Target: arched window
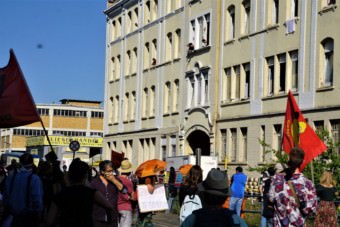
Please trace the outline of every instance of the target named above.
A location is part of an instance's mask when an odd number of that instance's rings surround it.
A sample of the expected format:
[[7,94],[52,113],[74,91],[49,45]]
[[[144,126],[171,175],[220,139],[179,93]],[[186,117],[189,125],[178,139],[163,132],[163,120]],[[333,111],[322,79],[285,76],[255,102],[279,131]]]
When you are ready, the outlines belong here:
[[321,76],[321,80],[320,83],[321,87],[328,86],[332,86],[333,84],[333,64],[334,46],[334,42],[332,38],[325,38],[321,43],[321,53],[320,55],[321,59],[320,63],[321,67],[320,66],[321,72],[320,71]]
[[143,58],[144,64],[144,69],[146,69],[150,67],[150,44],[148,42],[145,44],[144,51],[144,60]]
[[168,33],[167,35],[166,42],[166,61],[170,61],[172,57],[172,33]]
[[244,0],[242,4],[243,8],[242,6],[242,32],[240,33],[245,34],[249,34],[250,32],[250,14],[251,10],[250,1],[248,0]]
[[226,41],[231,40],[235,38],[235,9],[234,5],[233,5],[228,8],[226,16]]

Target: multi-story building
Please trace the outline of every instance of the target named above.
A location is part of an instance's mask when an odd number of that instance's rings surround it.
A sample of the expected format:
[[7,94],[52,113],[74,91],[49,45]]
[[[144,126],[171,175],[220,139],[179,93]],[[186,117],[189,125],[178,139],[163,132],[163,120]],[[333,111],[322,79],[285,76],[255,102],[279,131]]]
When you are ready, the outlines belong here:
[[201,148],[203,155],[217,156],[222,167],[227,160],[231,167],[236,165],[247,166],[261,165],[274,157],[273,153],[265,153],[266,147],[258,141],[264,141],[275,149],[280,149],[287,95],[290,89],[309,123],[315,128],[327,128],[337,142],[339,140],[340,120],[339,81],[336,76],[340,69],[335,49],[340,33],[336,25],[340,18],[340,13],[336,1],[326,0],[315,1],[295,0],[280,1],[276,0],[212,0],[121,0],[109,2],[105,13],[107,17],[107,39],[104,110],[106,114],[104,121],[104,148],[108,157],[111,149],[122,151],[136,164],[151,158],[163,159],[168,156],[195,154],[197,148]]
[[[103,126],[103,118],[104,112],[100,101],[73,100],[69,99],[60,100],[61,104],[37,104],[36,106],[45,127],[52,140],[52,146],[61,147],[63,151],[69,151],[68,144],[62,143],[60,142],[61,138],[84,138],[82,139],[100,138],[100,147],[102,146]],[[48,145],[44,139],[45,134],[42,126],[40,122],[36,122],[31,124],[9,129],[1,129],[0,140],[0,152],[23,152],[27,150],[27,141],[32,140],[30,147],[33,142],[35,146],[46,146],[46,151],[38,153],[42,156],[48,151]],[[99,148],[98,141],[94,145],[87,141],[83,143],[88,147],[81,147],[88,154],[91,147]],[[43,138],[38,140],[32,137]],[[35,141],[41,141],[41,144],[34,142]]]

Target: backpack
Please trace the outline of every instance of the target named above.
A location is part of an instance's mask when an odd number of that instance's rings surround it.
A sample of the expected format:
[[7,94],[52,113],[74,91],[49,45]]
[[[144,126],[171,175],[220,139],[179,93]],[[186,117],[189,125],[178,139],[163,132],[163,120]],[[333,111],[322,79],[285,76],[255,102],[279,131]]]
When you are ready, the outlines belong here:
[[185,219],[194,211],[202,208],[202,204],[200,198],[197,194],[192,194],[194,195],[186,195],[186,196],[180,210],[180,223],[184,222]]

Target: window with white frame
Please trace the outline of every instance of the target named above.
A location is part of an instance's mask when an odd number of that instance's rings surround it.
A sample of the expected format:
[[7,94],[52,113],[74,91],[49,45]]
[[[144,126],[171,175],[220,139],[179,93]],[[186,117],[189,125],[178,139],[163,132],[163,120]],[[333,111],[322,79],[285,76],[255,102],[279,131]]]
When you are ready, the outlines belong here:
[[179,108],[179,81],[177,78],[174,82],[174,86],[173,86],[174,88],[173,93],[174,91],[173,96],[173,112],[178,112]]
[[279,64],[279,93],[285,93],[286,89],[286,54],[282,54],[278,56]]
[[110,69],[111,67],[110,80],[109,78],[110,81],[114,80],[115,76],[116,76],[115,73],[115,66],[116,68],[115,61],[115,57],[112,57],[111,60]]
[[125,75],[129,75],[130,74],[130,70],[131,64],[130,66],[131,56],[131,52],[130,50],[126,52],[125,65]]
[[116,33],[115,31],[116,37],[120,37],[122,34],[122,20],[120,16],[117,20],[116,29]]
[[231,86],[232,88],[231,81],[232,81],[231,78],[232,74],[231,73],[231,67],[224,69],[223,83],[223,87],[222,92],[223,90],[222,97],[223,101],[230,101],[231,99]]
[[175,33],[174,48],[174,59],[176,59],[180,57],[181,53],[181,29],[177,29]]
[[297,91],[298,89],[298,51],[296,50],[289,52],[290,61],[291,65],[290,67],[291,83],[291,90],[293,91]]
[[230,131],[230,144],[231,142],[230,146],[231,150],[230,148],[230,158],[231,162],[235,162],[238,161],[237,152],[237,129],[235,128],[231,128]]
[[340,154],[339,153],[340,149],[339,147],[340,141],[340,120],[338,119],[334,120],[330,120],[331,127],[333,140],[334,144],[336,145],[335,148],[336,153]]
[[170,61],[172,57],[172,34],[171,32],[167,34],[166,41],[166,50],[165,50],[166,52],[165,61]]
[[248,131],[246,127],[242,128],[241,129],[241,141],[240,145],[241,161],[246,161],[247,159],[247,133]]
[[112,21],[111,36],[111,41],[114,41],[116,37],[116,25],[117,27],[116,23],[118,23],[114,20]]
[[115,109],[114,105],[114,101],[113,97],[110,97],[109,110],[108,109],[109,115],[108,119],[109,123],[110,124],[114,122],[114,112],[115,110],[114,107]]
[[155,103],[155,86],[151,86],[150,93],[150,115],[151,117],[155,116],[155,106],[156,108]]
[[280,124],[275,124],[273,130],[273,140],[272,144],[273,143],[272,147],[276,150],[280,151],[281,149],[282,133],[282,125]]
[[219,130],[221,131],[221,151],[219,155],[220,160],[223,161],[224,161],[227,156],[228,158],[227,153],[228,149],[227,144],[227,131],[228,130],[224,129]]
[[232,68],[234,68],[234,76],[233,85],[232,90],[233,88],[232,96],[232,100],[240,100],[240,82],[241,78],[240,71],[240,66],[236,66]]
[[164,92],[164,104],[163,102],[164,108],[164,114],[166,114],[170,113],[170,109],[171,103],[170,104],[171,96],[171,85],[170,81],[168,81],[165,83]]
[[116,67],[116,79],[119,79],[120,78],[121,70],[121,56],[119,55],[117,56]]
[[139,25],[138,8],[137,6],[134,10],[133,22],[132,27],[133,25],[133,30],[134,30],[138,29]]
[[250,15],[251,11],[250,0],[244,0],[242,4],[242,16],[241,21],[242,25],[242,29],[241,33],[244,34],[249,34],[250,32]]
[[271,25],[278,24],[279,20],[279,1],[277,0],[269,0],[268,3],[268,24]]
[[132,11],[130,11],[127,13],[126,22],[126,33],[128,33],[132,31],[132,19],[133,21],[132,15]]
[[150,1],[146,1],[145,3],[144,10],[144,24],[148,24],[150,22],[150,18],[151,14],[150,16],[151,12],[150,10],[151,8]]
[[131,73],[134,74],[137,72],[137,65],[138,63],[137,58],[137,54],[138,52],[137,47],[135,47],[132,52],[131,63]]
[[188,91],[187,108],[195,107],[200,106],[204,106],[208,104],[209,102],[209,80],[208,73],[209,75],[209,70],[199,70],[197,74],[192,73],[187,76],[187,85]]
[[266,87],[267,93],[266,91],[267,96],[272,96],[274,93],[274,73],[274,57],[270,57],[266,59],[266,66],[267,64],[266,71],[266,77],[265,84],[267,85]]
[[162,136],[160,141],[161,147],[162,160],[165,161],[168,155],[167,154],[167,145],[166,147],[167,142],[166,141],[166,137],[164,136]]
[[241,81],[240,91],[241,93],[241,99],[248,99],[250,96],[250,63],[244,63],[246,64],[242,64]]
[[233,5],[229,7],[228,6],[226,17],[226,31],[225,35],[226,39],[225,41],[233,40],[235,37],[235,6]]
[[151,58],[152,62],[151,60],[152,67],[153,66],[157,65],[158,60],[157,57],[157,41],[155,38],[152,42]]
[[199,49],[203,47],[211,45],[210,44],[210,13],[209,13],[202,16],[196,18],[190,21],[189,40],[189,44],[193,44],[194,49]]
[[334,43],[333,39],[329,38],[325,38],[321,43],[321,52],[320,56],[321,58],[320,63],[321,67],[320,68],[321,70],[320,75],[321,73],[320,80],[320,87],[332,86],[333,84],[333,63],[334,47]]
[[147,42],[144,47],[144,59],[143,57],[144,65],[144,69],[146,69],[150,67],[150,46],[149,42]]
[[126,93],[125,96],[123,106],[124,106],[123,113],[123,121],[128,121],[129,111],[129,93]]
[[153,0],[152,10],[151,15],[151,19],[152,21],[157,19],[158,17],[158,0]]
[[144,88],[143,93],[142,101],[143,99],[142,106],[142,117],[145,118],[148,116],[148,103],[147,105],[148,101],[148,88]]
[[261,149],[260,152],[261,156],[260,154],[260,161],[263,162],[265,161],[266,150],[265,139],[265,125],[261,125],[260,135],[260,139],[261,143],[260,148]]
[[297,0],[289,0],[287,6],[288,4],[289,9],[288,7],[289,10],[287,10],[288,15],[288,19],[292,19],[298,17],[298,7],[299,1]]
[[130,120],[134,120],[135,119],[136,105],[136,93],[137,92],[133,91],[131,93],[131,100],[130,105],[131,103],[130,110],[131,110],[130,113]]
[[118,122],[119,110],[119,96],[117,96],[115,97],[114,106],[114,121],[112,122],[116,123]]

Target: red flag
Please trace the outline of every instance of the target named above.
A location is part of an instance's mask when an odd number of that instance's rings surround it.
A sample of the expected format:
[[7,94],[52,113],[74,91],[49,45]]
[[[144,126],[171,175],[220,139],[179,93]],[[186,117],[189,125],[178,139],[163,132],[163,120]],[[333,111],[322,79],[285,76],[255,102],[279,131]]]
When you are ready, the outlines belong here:
[[312,128],[308,125],[299,108],[290,90],[288,96],[284,125],[284,129],[282,142],[283,150],[288,153],[293,147],[297,146],[303,149],[305,153],[305,158],[300,168],[301,172],[307,164],[317,156],[326,150],[327,150],[327,146],[319,138]]
[[40,117],[36,109],[35,104],[32,97],[29,89],[27,85],[22,72],[15,56],[13,50],[10,50],[10,59],[8,64],[5,68],[0,68],[0,128],[8,128],[20,126],[29,124],[35,122],[40,121]]
[[111,152],[111,160],[113,164],[115,169],[117,169],[121,166],[121,162],[123,161],[125,155],[124,152],[120,153],[113,150]]

